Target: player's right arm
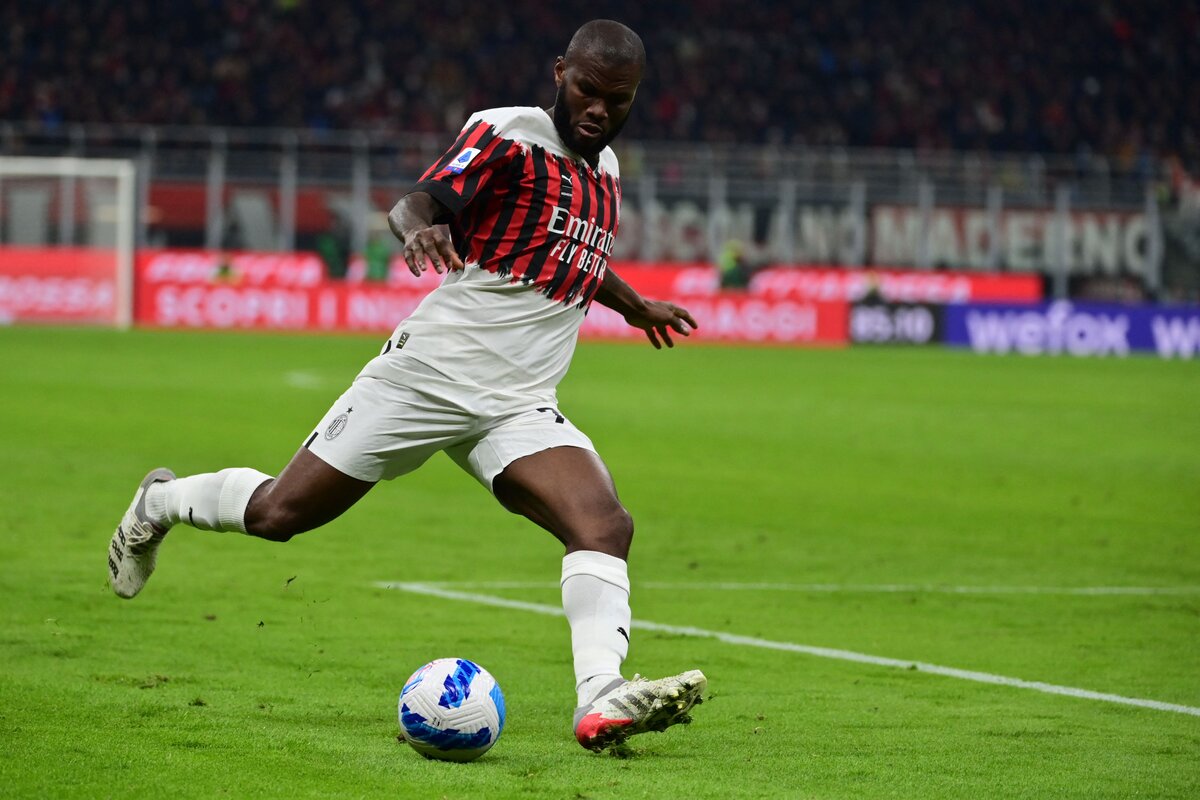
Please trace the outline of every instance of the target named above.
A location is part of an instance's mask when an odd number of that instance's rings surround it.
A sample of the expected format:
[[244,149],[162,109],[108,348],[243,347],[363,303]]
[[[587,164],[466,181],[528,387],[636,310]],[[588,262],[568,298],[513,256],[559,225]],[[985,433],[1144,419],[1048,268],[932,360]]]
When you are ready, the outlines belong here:
[[403,257],[411,272],[419,277],[431,263],[438,274],[450,269],[463,269],[463,263],[447,238],[435,225],[434,220],[446,215],[450,212],[428,192],[414,191],[399,200],[388,215],[388,223],[392,232],[403,245]]
[[463,261],[443,232],[433,226],[448,223],[460,215],[476,196],[490,191],[491,182],[506,171],[512,158],[520,149],[515,143],[502,137],[495,126],[485,118],[485,111],[471,117],[450,149],[426,171],[406,196],[401,199],[389,214],[389,225],[393,233],[404,245],[404,258],[413,274],[419,276],[430,262],[439,274],[449,269],[463,269]]

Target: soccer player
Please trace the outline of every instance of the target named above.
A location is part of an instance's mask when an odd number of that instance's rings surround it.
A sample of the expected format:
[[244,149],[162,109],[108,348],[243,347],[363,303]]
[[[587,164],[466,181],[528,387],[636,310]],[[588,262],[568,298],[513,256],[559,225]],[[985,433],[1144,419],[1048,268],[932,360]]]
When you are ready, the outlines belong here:
[[565,545],[561,582],[563,606],[570,626],[578,704],[574,718],[574,736],[587,749],[601,750],[631,735],[684,722],[707,686],[698,669],[660,680],[624,680],[619,669],[628,652],[631,616],[626,562],[634,526],[593,443],[559,410],[555,388],[568,368],[585,313],[593,300],[615,310],[659,348],[698,326],[688,311],[673,304],[644,299],[607,266],[619,220],[620,184],[617,158],[608,146],[625,124],[643,72],[646,54],[638,34],[615,21],[596,20],[581,26],[552,70],[558,94],[550,111],[534,107],[497,108],[473,114],[450,149],[394,207],[388,218],[409,269],[418,276],[431,267],[445,279],[404,322],[331,408],[277,478],[246,467],[180,478],[164,468],[149,472],[110,542],[108,563],[113,591],[126,599],[138,593],[154,568],[157,548],[172,525],[183,523],[203,530],[240,532],[278,542],[337,518],[377,483],[414,470],[440,450],[489,489],[503,506],[548,530]]

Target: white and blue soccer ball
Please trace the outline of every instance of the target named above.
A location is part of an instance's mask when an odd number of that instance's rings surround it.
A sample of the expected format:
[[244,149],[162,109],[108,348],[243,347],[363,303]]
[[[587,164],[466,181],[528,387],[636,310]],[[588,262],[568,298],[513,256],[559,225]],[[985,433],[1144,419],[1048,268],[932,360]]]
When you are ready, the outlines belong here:
[[406,681],[399,698],[398,707],[400,727],[404,740],[421,754],[429,758],[452,761],[470,761],[482,755],[493,746],[501,734],[505,721],[505,703],[502,691],[492,674],[468,659],[445,658],[435,660],[421,667]]

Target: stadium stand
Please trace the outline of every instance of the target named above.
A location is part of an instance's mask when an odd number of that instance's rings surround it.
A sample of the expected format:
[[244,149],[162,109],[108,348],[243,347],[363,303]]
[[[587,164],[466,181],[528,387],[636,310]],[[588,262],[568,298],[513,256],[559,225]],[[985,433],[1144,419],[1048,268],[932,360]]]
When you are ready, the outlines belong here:
[[[1200,106],[1191,87],[1200,70],[1200,6],[1183,2],[987,0],[972,3],[935,0],[833,0],[804,4],[665,1],[606,3],[601,12],[628,22],[643,34],[653,58],[631,128],[643,139],[1063,153],[1104,153],[1118,171],[1147,173],[1153,157],[1178,157],[1194,175],[1200,162]],[[372,129],[439,132],[458,126],[469,109],[546,98],[548,58],[580,21],[599,13],[593,2],[520,0],[486,5],[461,0],[431,4],[265,0],[152,2],[107,0],[86,2],[4,3],[0,18],[0,120],[39,122],[48,127],[77,122]]]

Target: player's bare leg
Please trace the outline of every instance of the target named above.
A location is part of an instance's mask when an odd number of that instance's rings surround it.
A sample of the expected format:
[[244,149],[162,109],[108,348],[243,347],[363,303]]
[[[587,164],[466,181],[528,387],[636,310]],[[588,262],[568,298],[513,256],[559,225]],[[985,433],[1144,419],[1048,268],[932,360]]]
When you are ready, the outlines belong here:
[[626,559],[633,536],[633,520],[619,500],[609,471],[597,454],[581,448],[565,446],[548,449],[514,461],[492,481],[495,496],[510,511],[521,514],[552,533],[566,546],[562,577],[563,606],[571,629],[578,705],[574,721],[575,736],[584,748],[598,750],[623,742],[628,736],[691,721],[688,710],[699,702],[708,682],[697,669],[653,682],[638,677],[626,682],[619,670],[628,652],[631,617]]
[[525,516],[551,533],[565,545],[568,554],[578,551],[600,552],[623,561],[627,558],[633,535],[633,520],[620,502],[610,473],[598,455],[583,448],[564,446],[541,451],[511,462],[493,481],[493,493],[507,510]]
[[235,468],[177,479],[169,470],[155,470],[145,477],[110,542],[108,562],[111,586],[118,595],[129,599],[139,592],[155,568],[157,549],[171,527],[180,522],[202,530],[240,532],[280,543],[333,520],[357,502],[375,484],[345,475],[302,447],[277,479],[249,468]]
[[320,527],[337,518],[361,499],[376,484],[351,477],[331,466],[305,448],[300,448],[277,478],[259,486],[250,499],[244,515],[245,533],[273,541],[287,541],[295,535]]

